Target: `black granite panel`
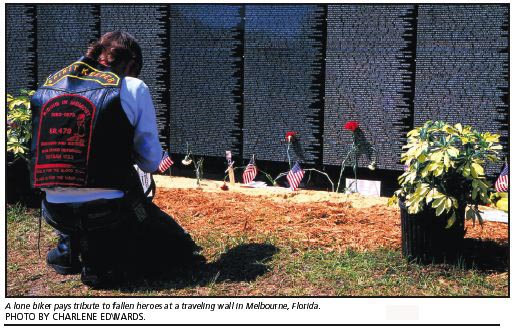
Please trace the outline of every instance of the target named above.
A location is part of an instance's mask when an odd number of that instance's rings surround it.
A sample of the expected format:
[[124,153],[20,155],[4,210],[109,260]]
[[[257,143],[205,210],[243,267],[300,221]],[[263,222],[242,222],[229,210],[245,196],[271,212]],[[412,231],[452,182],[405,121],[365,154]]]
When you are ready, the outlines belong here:
[[[508,74],[509,64],[508,32],[509,24],[509,5],[420,5],[418,20],[417,61],[415,110],[414,124],[419,127],[427,120],[439,119],[454,124],[459,122],[476,128],[481,131],[488,131],[501,134],[503,144],[506,148],[502,157],[508,154],[509,104]],[[490,167],[489,173],[499,172],[500,164]]]
[[43,5],[37,5],[37,55],[38,85],[42,85],[48,76],[52,73],[64,67],[81,57],[86,51],[90,43],[98,38],[99,34],[99,14],[97,5],[69,4],[47,4]]
[[401,147],[405,142],[405,134],[411,127],[412,120],[414,77],[414,45],[416,14],[416,6],[410,5],[328,5],[325,95],[324,134],[324,164],[339,165],[348,152],[352,141],[352,133],[344,129],[346,121],[359,121],[361,130],[358,139],[362,149],[358,160],[359,166],[365,166],[377,156],[377,168],[394,170],[401,169],[400,160]]
[[[252,154],[261,160],[286,161],[286,145],[283,138],[287,130],[300,133],[300,148],[292,149],[292,158],[311,164],[338,165],[347,152],[352,135],[342,127],[350,119],[361,123],[362,154],[359,159],[359,166],[366,166],[372,157],[369,146],[377,148],[377,166],[382,169],[401,170],[399,159],[406,131],[432,118],[472,125],[480,130],[500,133],[505,147],[504,155],[508,153],[509,121],[509,34],[509,5],[340,5],[184,5],[44,4],[36,5],[6,4],[6,92],[15,94],[21,89],[32,89],[43,83],[48,75],[80,57],[91,42],[107,31],[125,30],[137,37],[143,49],[144,65],[140,78],[150,87],[156,110],[162,145],[171,147],[171,152],[184,153],[187,141],[196,154],[223,157],[225,150],[232,150],[234,157],[250,158]],[[499,163],[488,173],[495,174],[499,169]]]
[[226,150],[231,150],[234,158],[241,153],[242,121],[241,123],[243,80],[242,72],[243,62],[243,6],[219,5],[171,5],[170,49],[171,55],[171,78],[170,91],[171,95],[170,128],[170,136],[171,152],[186,153],[187,142],[194,154],[223,157]]
[[299,143],[292,149],[291,158],[307,163],[321,163],[321,140],[320,136],[323,105],[322,57],[323,53],[322,37],[325,26],[325,5],[247,5],[246,10],[244,65],[244,158],[249,158],[254,154],[258,160],[286,161],[286,146],[284,138],[287,131],[295,131],[299,133]]
[[112,31],[125,31],[133,35],[138,41],[142,49],[143,57],[143,67],[139,78],[145,82],[149,88],[155,108],[157,117],[157,125],[159,130],[161,143],[166,149],[168,145],[169,105],[169,34],[168,30],[169,26],[169,9],[167,5],[101,5],[101,34]]
[[34,89],[36,86],[36,65],[35,34],[36,30],[35,23],[36,16],[35,11],[35,6],[30,5],[12,4],[6,4],[6,10],[5,15],[6,23],[6,40],[5,51],[6,69],[5,73],[6,87],[6,92],[15,95],[19,94],[20,89]]

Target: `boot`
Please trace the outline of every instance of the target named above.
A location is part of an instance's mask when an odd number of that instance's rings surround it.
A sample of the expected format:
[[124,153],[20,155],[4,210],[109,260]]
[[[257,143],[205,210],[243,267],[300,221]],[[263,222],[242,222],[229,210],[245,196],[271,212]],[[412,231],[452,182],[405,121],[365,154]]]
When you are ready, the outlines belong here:
[[58,232],[59,240],[56,248],[49,251],[47,255],[47,264],[59,274],[64,275],[76,274],[80,273],[82,267],[79,258],[79,238],[74,235],[68,235]]
[[81,280],[83,284],[95,289],[102,289],[111,288],[118,285],[120,280],[120,273],[117,266],[116,257],[117,246],[115,237],[116,233],[109,231],[101,231],[103,232],[88,233],[84,234],[80,242],[81,253],[82,257]]

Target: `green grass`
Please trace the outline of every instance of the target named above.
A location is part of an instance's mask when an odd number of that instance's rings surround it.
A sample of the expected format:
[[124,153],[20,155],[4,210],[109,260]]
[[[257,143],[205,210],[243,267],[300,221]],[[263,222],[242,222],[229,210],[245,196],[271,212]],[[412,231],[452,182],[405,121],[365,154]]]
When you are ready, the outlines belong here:
[[422,265],[408,262],[402,257],[400,251],[385,248],[369,251],[358,251],[347,249],[341,253],[326,251],[320,248],[298,248],[277,236],[265,235],[248,236],[242,233],[235,236],[229,236],[223,233],[221,228],[213,228],[204,236],[195,238],[208,260],[206,267],[196,272],[163,280],[142,280],[123,284],[119,289],[98,291],[91,290],[81,284],[78,275],[70,276],[55,275],[45,264],[44,258],[47,251],[54,246],[56,239],[52,229],[43,223],[41,237],[42,258],[38,257],[37,246],[38,212],[18,205],[10,205],[7,212],[8,242],[7,281],[7,295],[12,296],[36,295],[79,296],[114,295],[168,296],[173,295],[198,296],[233,296],[254,295],[277,296],[287,295],[344,296],[508,296],[508,262],[494,267],[478,268],[473,263],[462,261],[451,264]]
[[[422,265],[407,262],[401,255],[400,251],[387,249],[359,252],[350,249],[341,254],[319,250],[302,251],[294,254],[288,254],[285,272],[299,282],[305,282],[319,287],[319,291],[326,290],[336,296],[428,296],[446,295],[451,296],[491,296],[507,294],[507,276],[502,276],[501,280],[495,281],[489,272],[468,268],[464,265],[452,265],[442,264]],[[307,294],[308,290],[300,291],[296,294]]]

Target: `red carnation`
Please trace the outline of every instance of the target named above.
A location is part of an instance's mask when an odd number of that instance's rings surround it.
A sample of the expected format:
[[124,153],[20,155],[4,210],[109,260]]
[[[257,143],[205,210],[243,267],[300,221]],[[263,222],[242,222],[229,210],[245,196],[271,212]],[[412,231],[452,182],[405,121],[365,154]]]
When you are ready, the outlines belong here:
[[356,121],[349,121],[345,124],[344,128],[350,131],[355,132],[359,127],[359,123]]
[[287,142],[291,142],[293,138],[294,139],[296,137],[297,133],[296,131],[288,131],[287,133],[286,131],[285,139]]

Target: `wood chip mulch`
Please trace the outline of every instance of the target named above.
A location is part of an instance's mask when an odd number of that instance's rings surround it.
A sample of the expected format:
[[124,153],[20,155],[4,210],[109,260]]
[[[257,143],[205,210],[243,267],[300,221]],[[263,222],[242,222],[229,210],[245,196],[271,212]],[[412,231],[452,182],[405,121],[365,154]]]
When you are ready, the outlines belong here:
[[[287,200],[278,201],[262,196],[252,196],[244,194],[223,191],[216,193],[192,189],[159,189],[154,202],[174,218],[196,238],[214,234],[223,235],[227,237],[245,235],[250,238],[265,235],[276,237],[283,244],[299,247],[321,247],[327,250],[341,251],[349,247],[358,250],[371,250],[381,247],[399,248],[401,236],[400,231],[400,216],[398,208],[379,205],[366,208],[353,208],[350,203],[317,202],[299,203]],[[508,224],[504,223],[485,222],[483,228],[468,221],[466,237],[495,241],[500,244],[508,244]]]

